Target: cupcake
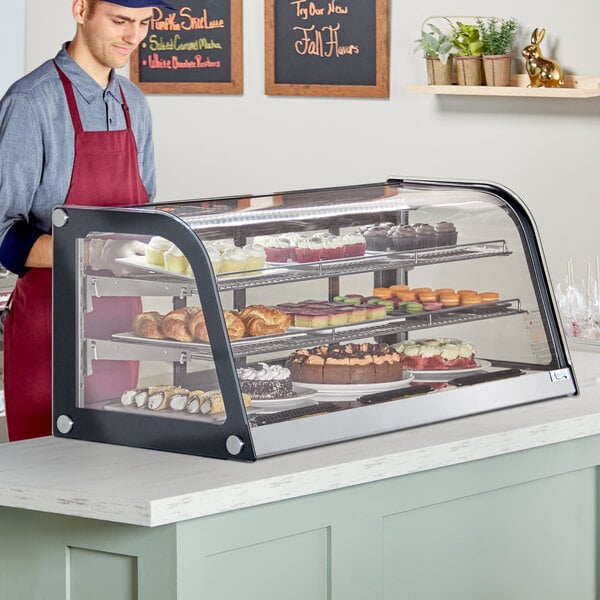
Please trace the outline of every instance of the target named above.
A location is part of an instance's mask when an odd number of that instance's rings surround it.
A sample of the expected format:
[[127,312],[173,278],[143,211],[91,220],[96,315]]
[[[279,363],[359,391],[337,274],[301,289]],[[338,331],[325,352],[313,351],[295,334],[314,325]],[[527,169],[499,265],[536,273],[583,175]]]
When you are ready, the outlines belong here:
[[307,237],[302,234],[294,233],[287,233],[279,236],[279,239],[289,244],[289,258],[293,261],[297,261],[297,254],[298,240]]
[[417,233],[413,227],[408,225],[399,225],[391,228],[388,233],[389,243],[391,249],[399,251],[412,250],[417,249]]
[[186,275],[188,272],[189,264],[187,259],[177,246],[173,244],[164,254],[165,265],[168,271],[178,274]]
[[391,226],[385,223],[373,226],[364,232],[364,236],[367,249],[374,251],[384,251],[388,249],[389,239],[387,235],[391,227]]
[[221,253],[214,247],[206,245],[206,250],[210,261],[215,275],[217,275],[221,270],[222,259],[221,258]]
[[165,252],[171,248],[172,244],[169,240],[158,236],[156,236],[151,238],[150,242],[145,246],[145,253],[146,263],[150,265],[165,266],[164,257]]
[[415,226],[417,237],[417,248],[421,249],[428,248],[436,248],[436,243],[437,235],[434,227],[426,223],[422,223]]
[[225,252],[225,251],[234,247],[235,247],[234,241],[231,239],[221,239],[214,242],[213,243],[214,247],[221,253]]
[[440,222],[435,225],[435,231],[437,235],[437,246],[449,246],[456,245],[457,241],[457,231],[453,223],[449,222]]
[[296,252],[297,258],[297,262],[303,263],[310,262],[315,262],[320,260],[322,255],[324,242],[322,236],[316,235],[309,238],[298,238],[298,246]]
[[343,250],[343,256],[346,258],[364,256],[367,246],[367,244],[364,235],[358,231],[353,231],[342,236]]
[[248,255],[242,248],[234,247],[225,251],[221,256],[221,273],[238,272],[246,269]]
[[321,258],[324,260],[331,260],[344,258],[345,254],[345,248],[343,240],[341,236],[334,235],[330,235],[323,238],[323,249]]
[[243,250],[247,253],[246,269],[261,269],[264,267],[266,259],[266,255],[264,247],[260,245],[256,244],[251,244],[244,246]]
[[280,236],[274,236],[265,241],[265,246],[264,246],[267,262],[283,263],[287,262],[290,257],[290,241]]

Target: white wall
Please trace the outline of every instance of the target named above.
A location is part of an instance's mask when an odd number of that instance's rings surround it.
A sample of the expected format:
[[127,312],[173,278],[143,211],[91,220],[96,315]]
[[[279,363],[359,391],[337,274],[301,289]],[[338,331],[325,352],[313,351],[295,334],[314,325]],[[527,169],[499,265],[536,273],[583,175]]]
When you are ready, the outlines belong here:
[[0,61],[2,65],[0,72],[0,98],[12,82],[24,74],[25,70],[25,17],[26,11],[25,1],[11,2],[7,0],[0,0],[0,8],[2,15],[0,22],[0,38],[2,42],[0,46]]
[[[406,84],[426,82],[423,60],[412,52],[423,21],[427,16],[448,14],[449,4],[440,0],[424,0],[418,3],[391,0],[391,95],[389,99],[361,99],[270,97],[264,95],[263,1],[244,1],[244,66],[245,92],[242,96],[149,95],[154,117],[160,200],[272,192],[276,190],[342,185],[383,180],[389,176],[412,176],[497,181],[509,187],[525,200],[538,224],[553,279],[564,277],[567,258],[573,257],[577,275],[583,276],[587,263],[600,253],[597,242],[599,172],[597,143],[600,137],[600,99],[577,100],[416,95],[405,93]],[[597,52],[589,52],[600,18],[600,6],[592,0],[575,0],[567,5],[557,3],[540,6],[515,0],[455,0],[452,10],[455,15],[493,15],[517,18],[523,26],[517,47],[523,47],[535,26],[544,26],[548,32],[542,46],[546,55],[558,58],[568,74],[600,75]],[[70,13],[70,0],[27,0],[27,66],[29,70],[56,52],[61,42],[72,37],[74,27]]]

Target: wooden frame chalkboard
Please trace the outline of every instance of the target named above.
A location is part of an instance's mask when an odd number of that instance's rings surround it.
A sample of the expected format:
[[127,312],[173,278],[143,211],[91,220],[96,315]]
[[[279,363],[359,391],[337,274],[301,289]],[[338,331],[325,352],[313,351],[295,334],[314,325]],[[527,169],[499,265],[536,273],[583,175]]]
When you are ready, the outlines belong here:
[[265,0],[265,94],[272,95],[345,96],[354,97],[389,97],[389,0]]
[[168,0],[176,8],[175,12],[154,6],[148,35],[132,55],[130,63],[130,78],[144,93],[171,94],[239,94],[243,92],[243,31],[242,0]]

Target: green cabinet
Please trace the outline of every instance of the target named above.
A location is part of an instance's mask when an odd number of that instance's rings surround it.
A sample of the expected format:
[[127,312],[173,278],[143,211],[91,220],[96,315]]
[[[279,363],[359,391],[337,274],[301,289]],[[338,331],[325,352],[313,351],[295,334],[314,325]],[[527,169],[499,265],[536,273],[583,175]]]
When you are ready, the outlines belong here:
[[247,600],[372,600],[459,600],[472,599],[501,600],[591,600],[596,598],[598,517],[597,496],[597,466],[600,462],[600,435],[575,440],[287,500],[152,528],[10,508],[0,508],[0,600],[228,600],[240,598]]

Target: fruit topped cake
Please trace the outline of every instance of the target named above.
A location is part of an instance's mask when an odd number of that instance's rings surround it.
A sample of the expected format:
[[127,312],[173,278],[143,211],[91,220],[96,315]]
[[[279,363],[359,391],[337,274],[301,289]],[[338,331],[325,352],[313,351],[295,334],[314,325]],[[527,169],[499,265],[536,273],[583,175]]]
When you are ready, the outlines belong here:
[[473,344],[459,339],[447,338],[438,338],[434,339],[408,340],[392,345],[401,355],[404,368],[410,370],[453,370],[473,368],[477,366],[474,357],[475,348]]

